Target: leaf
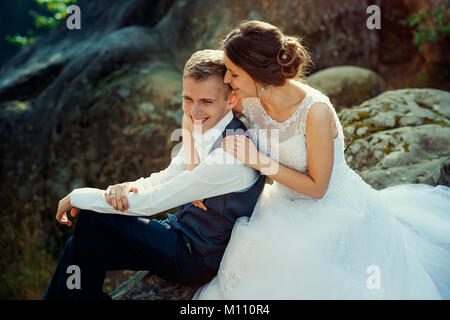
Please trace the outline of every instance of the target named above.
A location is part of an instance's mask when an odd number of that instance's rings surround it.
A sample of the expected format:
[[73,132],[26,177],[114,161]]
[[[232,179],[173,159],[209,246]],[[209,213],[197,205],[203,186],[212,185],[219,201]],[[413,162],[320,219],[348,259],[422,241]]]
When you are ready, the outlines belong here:
[[421,21],[421,17],[418,15],[414,15],[409,18],[409,25],[412,26],[416,25],[417,24]]
[[421,43],[423,38],[423,34],[421,33],[416,32],[415,31],[413,40],[414,44],[416,44],[417,45]]
[[427,39],[433,42],[436,42],[438,37],[437,38],[437,33],[433,32],[428,32],[427,35]]

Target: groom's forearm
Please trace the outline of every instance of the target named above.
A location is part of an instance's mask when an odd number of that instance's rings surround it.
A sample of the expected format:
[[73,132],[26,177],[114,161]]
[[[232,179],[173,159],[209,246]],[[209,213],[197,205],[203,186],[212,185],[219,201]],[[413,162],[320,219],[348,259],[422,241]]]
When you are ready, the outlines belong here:
[[232,192],[241,191],[249,187],[257,180],[259,173],[252,169],[236,162],[235,158],[225,152],[221,149],[216,149],[210,154],[208,158],[193,171],[186,170],[166,182],[138,192],[138,193],[130,192],[127,199],[129,206],[128,210],[122,212],[115,209],[106,202],[103,190],[91,188],[83,188],[74,190],[71,195],[71,202],[73,206],[82,209],[87,209],[99,212],[129,215],[148,216],[162,212],[196,200],[208,198]]
[[151,205],[151,194],[148,190],[139,192],[139,194],[135,193],[130,193],[127,199],[129,206],[128,210],[122,211],[114,209],[114,207],[107,203],[104,194],[105,190],[87,187],[85,188],[74,189],[70,195],[70,201],[72,206],[81,209],[96,211],[100,213],[129,215],[132,216],[150,216],[163,211]]
[[233,157],[221,149],[216,149],[193,171],[185,171],[168,182],[151,189],[151,200],[152,210],[163,211],[194,201],[234,192],[242,191],[253,185],[257,180],[260,173],[242,164],[237,163]]

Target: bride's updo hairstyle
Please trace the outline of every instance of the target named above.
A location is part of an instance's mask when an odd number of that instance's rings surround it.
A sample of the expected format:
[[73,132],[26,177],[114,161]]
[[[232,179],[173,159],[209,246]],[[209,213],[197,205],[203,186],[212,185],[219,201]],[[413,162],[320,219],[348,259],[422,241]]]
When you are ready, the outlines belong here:
[[222,42],[222,48],[229,59],[244,70],[256,81],[265,86],[280,86],[284,85],[287,79],[304,79],[306,70],[311,62],[310,56],[306,49],[302,46],[300,37],[286,36],[276,27],[268,23],[254,20],[250,20],[241,23],[238,28],[234,29],[226,36]]

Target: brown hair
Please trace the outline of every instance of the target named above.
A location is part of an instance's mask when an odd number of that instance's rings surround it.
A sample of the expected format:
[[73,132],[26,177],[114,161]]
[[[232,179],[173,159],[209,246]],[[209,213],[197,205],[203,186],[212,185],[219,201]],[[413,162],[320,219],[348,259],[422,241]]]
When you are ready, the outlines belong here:
[[264,86],[272,85],[279,86],[284,85],[287,79],[304,79],[305,72],[311,61],[309,53],[302,45],[300,37],[286,36],[276,27],[268,23],[261,21],[251,20],[242,22],[239,27],[233,30],[226,36],[222,42],[222,48],[229,59],[244,70],[256,81],[260,83]]
[[226,70],[223,57],[223,51],[219,50],[210,50],[208,49],[195,52],[189,59],[186,63],[184,68],[183,77],[187,77],[191,76],[199,80],[204,80],[212,76],[216,76],[223,80]]
[[226,72],[226,68],[223,57],[223,50],[215,50],[207,49],[205,50],[197,51],[189,58],[185,65],[183,73],[183,78],[189,77],[193,77],[199,81],[205,80],[211,77],[216,77],[220,80],[224,87],[225,98],[227,98],[231,90],[231,86],[223,82],[224,77]]

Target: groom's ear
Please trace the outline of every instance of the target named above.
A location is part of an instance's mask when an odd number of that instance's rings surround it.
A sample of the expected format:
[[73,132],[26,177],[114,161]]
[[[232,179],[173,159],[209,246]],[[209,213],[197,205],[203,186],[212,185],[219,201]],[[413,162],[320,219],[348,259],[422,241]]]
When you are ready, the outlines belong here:
[[237,104],[238,103],[238,99],[236,95],[232,92],[229,93],[228,102],[228,106],[230,109],[230,110],[234,108]]

